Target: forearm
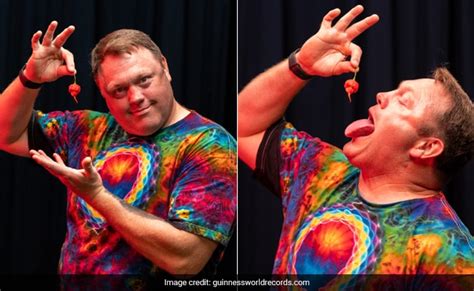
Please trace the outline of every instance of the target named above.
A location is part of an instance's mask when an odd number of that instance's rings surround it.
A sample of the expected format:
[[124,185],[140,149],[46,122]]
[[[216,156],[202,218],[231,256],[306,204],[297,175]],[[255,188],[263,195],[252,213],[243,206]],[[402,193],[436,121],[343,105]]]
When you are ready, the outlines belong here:
[[[32,54],[27,63],[23,72],[26,80],[35,83],[45,83],[54,81],[65,75],[75,75],[75,71],[73,57],[72,53],[62,47],[74,30],[73,26],[68,27],[55,37],[54,35],[57,25],[57,21],[52,21],[48,27],[42,42],[39,42],[43,32],[38,31],[31,37]],[[2,113],[0,116],[0,148],[6,150],[27,154],[27,145],[25,145],[25,132],[33,110],[34,103],[40,89],[34,89],[26,88],[17,77],[7,88],[0,97],[0,109]],[[17,142],[22,137],[21,144],[13,149],[11,145]]]
[[302,80],[293,74],[289,69],[287,58],[285,60],[259,75],[246,86],[240,93],[238,99],[238,117],[239,115],[238,133],[239,137],[247,137],[261,132],[265,130],[277,120],[283,116],[288,106],[295,96],[304,86],[308,82]]
[[169,223],[153,215],[127,204],[113,195],[104,188],[93,198],[87,202],[98,211],[115,230],[119,232],[126,241],[137,251],[162,269],[172,274],[197,274],[205,265],[211,256],[217,244],[217,243],[176,228]]
[[[363,10],[362,5],[357,5],[333,25],[333,20],[341,14],[340,9],[334,9],[328,12],[324,17],[318,32],[307,40],[295,56],[297,62],[308,75],[327,77],[357,71],[363,50],[351,41],[379,21],[379,17],[374,14],[351,25],[350,24]],[[240,93],[238,102],[239,130],[238,137],[251,137],[261,133],[278,119],[282,117],[287,107],[293,98],[306,82],[300,79],[290,71],[287,60],[284,61],[260,75],[252,81]]]
[[5,90],[0,97],[0,117],[0,147],[11,144],[18,140],[25,131],[26,130],[32,114],[35,101],[39,91],[39,89],[31,89],[24,87],[17,77]]

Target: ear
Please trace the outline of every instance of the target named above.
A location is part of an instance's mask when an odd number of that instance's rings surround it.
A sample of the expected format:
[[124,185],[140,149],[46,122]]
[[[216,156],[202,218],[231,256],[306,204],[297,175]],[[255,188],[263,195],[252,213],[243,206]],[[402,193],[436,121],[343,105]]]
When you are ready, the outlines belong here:
[[420,139],[416,142],[414,146],[410,149],[409,154],[412,158],[425,160],[426,159],[434,159],[442,153],[444,149],[444,143],[441,139],[434,137],[428,137]]
[[166,59],[162,54],[161,59],[161,64],[163,69],[164,69],[166,76],[168,80],[169,81],[171,82],[172,81],[172,77],[171,77],[167,63],[167,60]]

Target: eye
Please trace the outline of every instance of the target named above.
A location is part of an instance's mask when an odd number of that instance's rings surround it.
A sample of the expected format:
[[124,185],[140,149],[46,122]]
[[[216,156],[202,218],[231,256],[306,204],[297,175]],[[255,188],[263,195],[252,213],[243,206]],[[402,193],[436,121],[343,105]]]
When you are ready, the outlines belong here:
[[410,92],[407,92],[403,94],[398,98],[399,103],[406,107],[411,107],[412,97]]
[[398,98],[399,104],[400,102],[403,106],[405,104],[406,100],[406,99],[403,95]]
[[126,88],[124,87],[118,87],[113,90],[112,94],[114,98],[119,99],[125,96],[127,92]]
[[139,79],[139,84],[144,85],[148,85],[146,84],[150,83],[151,79],[151,76],[147,76],[149,75],[145,76]]

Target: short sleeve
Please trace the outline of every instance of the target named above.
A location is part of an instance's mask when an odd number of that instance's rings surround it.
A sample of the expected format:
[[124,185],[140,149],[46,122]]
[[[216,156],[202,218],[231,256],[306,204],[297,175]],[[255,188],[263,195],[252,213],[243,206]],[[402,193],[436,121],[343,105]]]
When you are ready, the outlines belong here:
[[280,181],[279,171],[281,162],[280,143],[281,133],[285,126],[285,120],[279,120],[266,130],[258,150],[256,160],[256,167],[254,173],[255,177],[273,193],[280,197]]
[[353,169],[345,156],[340,149],[302,131],[297,131],[291,123],[281,120],[269,128],[266,132],[259,147],[255,174],[257,178],[271,190],[283,199],[283,207],[288,206],[290,200],[298,201],[307,193],[309,188],[313,189],[310,192],[317,196],[318,192],[313,191],[314,185],[323,190],[326,183],[321,183],[322,181],[340,179],[347,175],[348,171]]
[[30,149],[43,149],[49,156],[54,152],[60,154],[63,158],[67,156],[68,143],[68,120],[69,112],[64,112],[56,111],[45,114],[40,111],[34,111],[28,129],[28,143]]
[[172,188],[168,218],[175,227],[210,239],[223,245],[227,244],[232,233],[235,218],[236,206],[236,144],[234,139],[222,129],[217,127],[207,129],[186,149],[186,153],[181,162],[177,177]]

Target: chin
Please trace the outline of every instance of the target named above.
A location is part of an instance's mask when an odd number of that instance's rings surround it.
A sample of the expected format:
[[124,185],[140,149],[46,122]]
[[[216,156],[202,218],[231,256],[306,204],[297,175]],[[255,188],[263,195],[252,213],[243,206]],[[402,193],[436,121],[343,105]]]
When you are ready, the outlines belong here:
[[350,156],[353,150],[353,148],[352,141],[347,142],[345,145],[344,145],[342,150],[345,156],[348,157]]
[[351,164],[357,167],[357,160],[358,152],[359,152],[352,143],[352,140],[344,145],[343,150],[342,150],[344,154],[347,158]]

